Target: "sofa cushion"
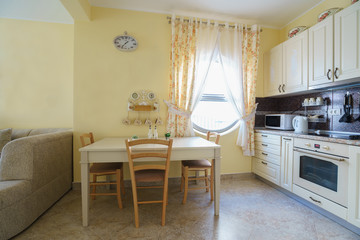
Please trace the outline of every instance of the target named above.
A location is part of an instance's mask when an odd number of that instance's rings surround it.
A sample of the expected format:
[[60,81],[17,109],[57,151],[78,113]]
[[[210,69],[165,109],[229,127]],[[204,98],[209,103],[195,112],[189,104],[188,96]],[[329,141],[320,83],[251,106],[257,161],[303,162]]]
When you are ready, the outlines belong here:
[[31,131],[31,129],[13,129],[12,134],[12,140],[24,137],[27,137]]
[[7,143],[11,141],[12,129],[10,128],[6,129],[4,129],[0,130],[0,155],[1,153],[1,152],[3,148]]
[[31,136],[43,134],[50,133],[61,132],[69,130],[70,129],[64,128],[40,128],[38,129],[32,129],[29,134],[29,136]]
[[30,181],[24,180],[14,180],[10,181],[0,181],[0,210],[5,208],[13,204],[15,204],[24,198],[28,196],[31,192],[31,186]]

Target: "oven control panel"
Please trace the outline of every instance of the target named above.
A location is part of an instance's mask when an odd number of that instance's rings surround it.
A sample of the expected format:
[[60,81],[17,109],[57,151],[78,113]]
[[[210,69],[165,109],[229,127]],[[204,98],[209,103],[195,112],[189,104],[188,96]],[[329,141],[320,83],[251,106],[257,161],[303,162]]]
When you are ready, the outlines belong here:
[[342,156],[347,157],[349,156],[349,145],[330,142],[321,141],[315,140],[296,138],[294,138],[294,147],[296,147],[314,151],[319,152]]

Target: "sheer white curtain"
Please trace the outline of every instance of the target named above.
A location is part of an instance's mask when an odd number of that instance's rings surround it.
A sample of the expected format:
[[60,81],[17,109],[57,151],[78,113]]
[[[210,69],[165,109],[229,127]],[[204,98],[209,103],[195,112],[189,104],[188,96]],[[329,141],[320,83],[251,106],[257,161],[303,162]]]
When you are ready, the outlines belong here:
[[[195,75],[195,79],[192,92],[188,93],[191,94],[191,99],[187,108],[192,113],[194,109],[200,100],[201,96],[203,92],[206,81],[207,76],[211,63],[213,57],[216,49],[219,36],[219,27],[217,23],[211,25],[209,20],[207,24],[201,24],[199,28],[198,35],[198,39],[196,45]],[[185,136],[195,136],[192,123],[190,116],[188,123],[187,131],[185,132]]]
[[[253,138],[251,131],[253,131],[253,126],[250,126],[249,122],[254,118],[256,110],[257,104],[255,104],[255,93],[254,89],[248,89],[251,88],[255,88],[255,79],[247,79],[250,77],[247,73],[248,69],[247,61],[249,47],[248,34],[246,26],[235,24],[235,28],[229,28],[228,24],[225,24],[225,26],[221,31],[221,35],[219,43],[219,51],[221,62],[223,67],[227,89],[230,101],[238,113],[240,118],[238,137],[236,144],[242,147],[244,155],[250,156],[254,155],[254,150],[251,145],[249,137]],[[252,84],[248,84],[250,80]],[[250,97],[253,101],[249,101]]]

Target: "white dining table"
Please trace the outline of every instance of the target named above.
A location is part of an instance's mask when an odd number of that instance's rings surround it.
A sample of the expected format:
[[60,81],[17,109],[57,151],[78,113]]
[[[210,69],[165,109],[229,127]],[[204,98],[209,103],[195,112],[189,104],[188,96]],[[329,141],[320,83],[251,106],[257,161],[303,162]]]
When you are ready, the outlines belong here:
[[[91,163],[108,162],[128,162],[127,152],[125,142],[126,138],[121,138],[116,137],[112,138],[104,138],[90,145],[80,148],[81,156],[81,181],[82,203],[82,218],[83,226],[88,226],[89,222],[89,175],[89,167]],[[214,215],[219,215],[220,187],[220,163],[221,146],[200,137],[186,137],[182,138],[173,138],[173,143],[171,157],[171,161],[191,160],[208,159],[214,159]],[[137,149],[135,147],[134,151],[144,151],[159,150],[158,145],[149,144]]]

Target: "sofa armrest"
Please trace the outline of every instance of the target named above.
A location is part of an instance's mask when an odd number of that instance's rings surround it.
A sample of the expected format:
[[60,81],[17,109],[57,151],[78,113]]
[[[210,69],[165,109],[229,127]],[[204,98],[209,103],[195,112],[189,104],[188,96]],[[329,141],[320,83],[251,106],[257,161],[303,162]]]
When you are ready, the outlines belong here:
[[66,172],[72,172],[72,141],[73,135],[72,131],[64,131],[62,132],[48,133],[20,138],[9,143],[4,147],[0,161],[0,180],[17,180],[21,179],[26,180],[31,180],[32,184],[32,189],[35,190],[54,180],[58,176]]
[[22,138],[10,142],[5,145],[2,151],[0,161],[0,181],[11,180],[31,180],[33,176],[33,148],[31,143],[26,140],[26,138]]

